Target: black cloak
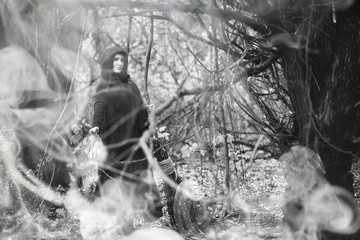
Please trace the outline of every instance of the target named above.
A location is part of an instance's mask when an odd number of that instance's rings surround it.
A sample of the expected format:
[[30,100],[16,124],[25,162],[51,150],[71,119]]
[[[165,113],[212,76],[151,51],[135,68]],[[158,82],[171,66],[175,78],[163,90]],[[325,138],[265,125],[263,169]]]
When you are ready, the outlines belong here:
[[[98,86],[95,97],[93,127],[99,127],[99,133],[101,138],[108,149],[109,155],[106,164],[129,173],[144,170],[148,168],[148,163],[143,152],[140,148],[136,148],[138,139],[147,127],[148,119],[148,113],[141,97],[140,91],[136,84],[132,81],[127,73],[127,54],[124,50],[114,47],[105,51],[101,59],[101,81]],[[117,74],[112,71],[113,59],[116,54],[121,54],[125,57],[124,62],[124,66],[121,73]]]

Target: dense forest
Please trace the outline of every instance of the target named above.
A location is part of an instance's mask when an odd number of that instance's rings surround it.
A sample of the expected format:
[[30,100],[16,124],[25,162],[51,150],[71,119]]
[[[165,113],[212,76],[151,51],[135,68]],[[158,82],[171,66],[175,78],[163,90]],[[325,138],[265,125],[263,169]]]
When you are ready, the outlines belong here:
[[[1,0],[0,5],[0,192],[0,239],[284,239],[360,239],[357,201],[359,196],[360,102],[360,4],[358,0],[144,0]],[[138,145],[146,154],[155,176],[163,205],[164,216],[156,221],[147,221],[141,214],[121,205],[120,201],[133,201],[128,195],[121,199],[121,190],[109,189],[109,195],[89,200],[98,169],[106,157],[106,150],[99,137],[87,133],[92,124],[94,97],[99,81],[101,54],[108,48],[114,46],[124,49],[129,54],[128,73],[139,87],[146,105],[154,104],[156,108],[149,113],[149,127],[138,140]],[[124,233],[125,215],[134,218],[134,232]],[[74,132],[75,126],[81,129],[81,136]],[[81,177],[83,188],[77,186]]]

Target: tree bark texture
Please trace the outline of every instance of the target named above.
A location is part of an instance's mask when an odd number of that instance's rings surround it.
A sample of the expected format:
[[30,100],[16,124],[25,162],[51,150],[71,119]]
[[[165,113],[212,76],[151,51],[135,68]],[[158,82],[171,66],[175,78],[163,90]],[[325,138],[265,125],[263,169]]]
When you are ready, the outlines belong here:
[[[336,23],[332,17],[330,11],[322,13],[322,20],[317,17],[321,12],[314,11],[313,20],[309,20],[302,34],[307,37],[304,41],[304,48],[294,49],[282,46],[284,71],[290,96],[295,113],[295,127],[300,143],[308,146],[318,151],[325,164],[328,179],[331,183],[340,185],[352,191],[352,181],[342,181],[345,176],[350,169],[352,160],[358,159],[359,143],[355,140],[359,137],[360,87],[359,83],[360,67],[360,16],[351,8],[336,14]],[[318,19],[320,24],[314,25]]]
[[[327,141],[321,141],[319,148],[320,154],[327,157],[323,157],[327,173],[328,179],[331,183],[340,185],[352,191],[352,178],[348,172],[351,167],[352,160],[358,160],[360,143],[355,140],[359,137],[360,117],[360,46],[360,16],[350,9],[337,14],[337,22],[335,27],[335,35],[333,48],[332,65],[325,77],[326,93],[319,109],[318,117],[323,137]],[[337,147],[328,147],[329,143]]]
[[[359,4],[357,0],[350,8],[336,12],[336,18],[334,18],[331,11],[313,9],[308,11],[315,11],[309,14],[304,9],[312,7],[303,5],[302,12],[303,21],[298,29],[305,37],[300,48],[294,49],[284,45],[279,47],[282,51],[284,72],[295,114],[294,126],[300,143],[309,147],[318,152],[324,164],[327,179],[329,183],[343,187],[353,193],[353,177],[351,173],[352,162],[359,160],[360,141],[358,141],[360,130],[360,28]],[[326,235],[322,239],[359,239],[354,236]],[[282,19],[289,19],[285,11],[282,15]],[[283,22],[283,26],[292,25],[288,22]],[[289,32],[293,29],[288,28]]]

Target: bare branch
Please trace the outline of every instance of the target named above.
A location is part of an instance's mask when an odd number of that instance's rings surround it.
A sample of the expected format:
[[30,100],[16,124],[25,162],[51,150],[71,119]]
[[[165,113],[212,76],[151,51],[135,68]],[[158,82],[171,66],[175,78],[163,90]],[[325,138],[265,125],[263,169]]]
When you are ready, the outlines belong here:
[[206,67],[196,55],[189,47],[185,48],[190,52],[197,61],[198,63],[199,61],[199,63],[207,72],[211,73],[212,71]]
[[[105,1],[91,0],[79,0],[80,4],[81,4],[85,7],[91,8],[102,7],[107,7],[116,6],[120,8],[133,8],[144,9],[163,12],[170,12],[175,11],[187,13],[198,14],[204,14],[222,19],[229,20],[236,20],[246,24],[256,30],[260,32],[270,32],[266,29],[265,25],[261,19],[257,17],[243,11],[235,11],[228,9],[224,10],[216,6],[209,6],[202,4],[188,4],[174,3],[170,4],[158,2],[129,1],[125,0],[109,0]],[[62,0],[64,3],[71,4],[74,0]]]
[[[215,92],[222,91],[230,87],[230,84],[218,84],[216,85],[200,87],[196,87],[191,89],[182,89],[177,91],[175,96],[174,96],[167,102],[155,110],[155,114],[156,116],[160,115],[163,111],[171,106],[173,102],[177,101],[180,98],[186,96],[193,95],[197,95],[202,93],[206,91]],[[276,60],[281,56],[278,54],[274,54],[265,62],[259,67],[255,68],[243,68],[246,70],[242,71],[239,71],[234,78],[232,84],[235,84],[240,81],[244,78],[255,75],[261,69],[266,70],[272,64],[276,62]]]
[[108,32],[103,32],[114,45],[118,47],[121,47],[112,37]]
[[[149,41],[147,49],[146,57],[145,70],[145,95],[147,103],[148,104],[150,104],[150,99],[148,91],[148,75],[150,59],[151,55],[151,51],[153,42],[154,28],[154,19],[152,18],[150,18],[151,25],[150,26],[150,34]],[[152,15],[152,13],[149,14]]]
[[219,40],[208,35],[208,36],[211,41],[205,39],[192,33],[189,31],[165,14],[162,15],[164,16],[156,16],[157,19],[161,19],[169,21],[171,23],[180,30],[186,35],[194,39],[207,44],[211,46],[215,46],[220,49],[224,51],[229,53],[235,57],[241,57],[241,56],[238,52],[231,50],[231,45],[229,44],[224,43]]
[[176,22],[176,21],[172,19],[168,16],[165,14],[161,15],[163,16],[154,16],[154,18],[159,19],[167,20],[184,33],[188,36],[194,39],[207,44],[211,46],[214,46],[214,43],[199,36],[195,35],[186,29],[181,25]]
[[265,62],[258,67],[254,68],[249,68],[247,72],[249,73],[247,74],[252,76],[257,74],[263,72],[273,64],[280,58],[280,54],[278,53],[274,53],[276,54],[271,55]]
[[130,54],[130,42],[131,38],[132,22],[132,17],[133,16],[129,15],[129,24],[128,28],[127,41],[127,53]]
[[252,167],[254,162],[254,158],[258,148],[259,148],[261,142],[264,137],[264,135],[260,135],[260,136],[252,152],[250,160],[250,164],[243,170],[243,174],[244,174]]

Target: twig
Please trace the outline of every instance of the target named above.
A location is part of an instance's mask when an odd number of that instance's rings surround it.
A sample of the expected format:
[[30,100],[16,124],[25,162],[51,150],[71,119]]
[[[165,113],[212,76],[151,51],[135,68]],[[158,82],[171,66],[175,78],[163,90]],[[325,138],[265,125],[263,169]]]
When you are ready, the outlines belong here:
[[260,136],[256,144],[255,145],[254,150],[253,148],[252,154],[251,156],[249,165],[244,169],[243,174],[245,174],[252,166],[254,162],[254,158],[258,148],[259,148],[259,146],[261,142],[264,137],[264,135],[260,135]]
[[130,52],[130,43],[131,39],[132,23],[132,15],[129,15],[129,23],[127,37],[127,52],[128,56]]
[[[150,59],[151,55],[151,51],[153,42],[154,28],[154,19],[152,18],[150,18],[150,24],[151,22],[150,29],[150,34],[149,41],[147,49],[146,57],[145,70],[145,96],[147,104],[150,104],[150,99],[148,89],[148,75]],[[152,12],[149,14],[152,15]]]
[[[180,12],[196,14],[203,14],[216,17],[221,19],[230,20],[237,20],[247,25],[260,32],[265,33],[269,32],[261,19],[255,16],[250,14],[243,11],[235,11],[228,9],[224,10],[216,6],[209,6],[202,4],[189,4],[175,3],[169,4],[158,2],[131,1],[125,0],[109,0],[105,1],[91,0],[80,0],[79,3],[86,7],[90,8],[103,7],[107,7],[116,6],[120,8],[132,8],[154,10],[152,11],[169,12],[176,11]],[[62,0],[62,2],[70,5],[74,0]]]

